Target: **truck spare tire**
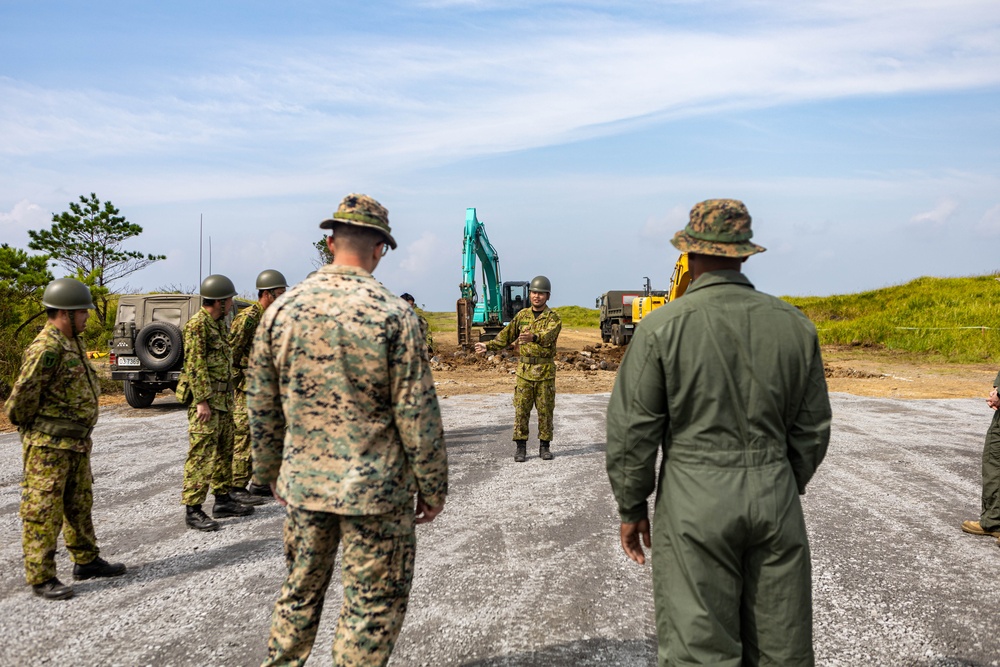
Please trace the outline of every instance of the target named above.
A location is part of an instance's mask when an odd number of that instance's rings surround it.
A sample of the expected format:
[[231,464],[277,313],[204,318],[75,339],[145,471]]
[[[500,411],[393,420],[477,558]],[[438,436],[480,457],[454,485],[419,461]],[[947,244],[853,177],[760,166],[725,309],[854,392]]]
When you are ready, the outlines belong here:
[[153,322],[143,327],[136,336],[135,347],[135,353],[146,367],[152,370],[163,371],[171,369],[183,359],[183,338],[181,330],[175,325],[164,322]]

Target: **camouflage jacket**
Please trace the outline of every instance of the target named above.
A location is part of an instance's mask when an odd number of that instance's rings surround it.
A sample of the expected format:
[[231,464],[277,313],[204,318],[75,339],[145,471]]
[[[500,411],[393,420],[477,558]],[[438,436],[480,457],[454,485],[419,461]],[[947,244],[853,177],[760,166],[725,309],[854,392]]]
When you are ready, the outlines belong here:
[[201,308],[196,315],[185,324],[183,332],[184,344],[184,365],[178,384],[178,394],[185,390],[190,392],[192,405],[208,400],[209,407],[214,410],[232,411],[232,393],[230,389],[232,361],[230,346],[223,320],[214,320],[205,308]]
[[523,309],[517,313],[512,321],[492,340],[486,343],[487,350],[499,350],[516,343],[517,338],[523,331],[527,330],[536,335],[536,341],[519,345],[520,360],[517,371],[517,376],[524,379],[534,381],[546,380],[555,378],[555,366],[554,361],[557,340],[561,329],[561,320],[555,312],[546,306],[537,318],[531,308]]
[[254,303],[239,312],[232,322],[229,338],[229,344],[232,351],[232,378],[234,389],[245,392],[246,382],[245,374],[249,364],[254,334],[263,314],[263,310],[259,303]]
[[420,328],[420,338],[425,341],[426,347],[428,354],[432,356],[434,352],[434,343],[428,320],[421,314],[417,312]]
[[430,506],[441,506],[447,492],[447,456],[439,406],[415,311],[360,268],[328,264],[309,280],[294,287],[266,311],[257,330],[247,378],[247,399],[253,451],[254,476],[264,483],[277,482],[277,492],[296,508],[350,515],[381,514],[409,505],[417,491]]
[[71,340],[49,322],[25,351],[19,376],[5,405],[6,414],[12,423],[18,426],[24,446],[41,446],[89,453],[93,444],[89,435],[81,433],[79,437],[52,434],[41,430],[63,433],[60,429],[82,430],[92,428],[98,419],[99,380],[84,351],[79,339]]

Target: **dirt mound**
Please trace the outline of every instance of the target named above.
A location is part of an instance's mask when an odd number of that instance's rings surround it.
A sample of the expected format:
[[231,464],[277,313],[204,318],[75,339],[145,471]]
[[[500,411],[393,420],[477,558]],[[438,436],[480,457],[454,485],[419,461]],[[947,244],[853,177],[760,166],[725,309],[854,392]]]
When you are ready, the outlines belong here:
[[[431,358],[432,369],[436,371],[449,371],[461,369],[516,373],[519,356],[516,347],[495,352],[488,352],[481,355],[461,349],[443,351]],[[558,349],[555,359],[556,370],[617,371],[626,349],[599,343],[591,345],[584,345],[583,349],[575,350]]]

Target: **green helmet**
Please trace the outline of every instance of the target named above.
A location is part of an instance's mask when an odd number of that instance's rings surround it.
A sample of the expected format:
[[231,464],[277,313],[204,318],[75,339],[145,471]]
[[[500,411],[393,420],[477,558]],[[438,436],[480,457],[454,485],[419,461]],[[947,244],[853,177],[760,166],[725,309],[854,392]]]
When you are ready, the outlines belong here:
[[72,310],[95,309],[90,289],[84,283],[72,278],[61,278],[51,281],[45,288],[42,299],[42,306],[62,310]]
[[256,280],[256,290],[270,290],[288,287],[285,277],[279,271],[272,269],[261,271]]
[[237,292],[233,283],[228,277],[218,274],[214,274],[205,278],[202,283],[200,289],[200,295],[204,298],[218,300],[236,296]]
[[529,286],[529,292],[540,292],[551,293],[551,284],[548,278],[542,275],[539,275],[532,279]]

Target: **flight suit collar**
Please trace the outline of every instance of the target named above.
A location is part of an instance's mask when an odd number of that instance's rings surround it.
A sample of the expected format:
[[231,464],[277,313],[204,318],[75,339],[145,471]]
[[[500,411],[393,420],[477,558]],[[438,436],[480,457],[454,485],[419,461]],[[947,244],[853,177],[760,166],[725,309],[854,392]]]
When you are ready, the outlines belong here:
[[707,272],[701,275],[690,285],[686,291],[688,293],[708,287],[723,284],[735,284],[744,286],[754,289],[754,285],[749,280],[742,272],[733,270],[720,270],[716,271]]

